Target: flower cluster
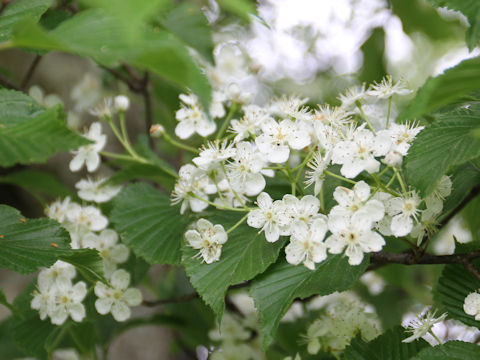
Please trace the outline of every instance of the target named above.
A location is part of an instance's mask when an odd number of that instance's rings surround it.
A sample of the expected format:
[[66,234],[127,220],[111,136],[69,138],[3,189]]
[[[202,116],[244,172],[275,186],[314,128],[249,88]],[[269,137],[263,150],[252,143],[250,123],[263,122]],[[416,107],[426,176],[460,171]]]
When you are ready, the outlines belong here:
[[[47,207],[46,212],[47,216],[58,221],[70,234],[72,249],[83,249],[88,248],[97,250],[103,260],[104,272],[109,284],[98,282],[95,286],[95,293],[98,298],[94,305],[100,314],[106,314],[110,312],[117,321],[124,321],[130,317],[130,311],[129,306],[138,306],[142,300],[142,296],[139,290],[128,287],[130,283],[130,274],[122,269],[118,269],[119,265],[125,263],[129,257],[130,251],[124,244],[119,243],[119,235],[112,229],[108,228],[109,223],[108,219],[94,203],[104,203],[113,199],[121,190],[120,186],[110,184],[108,178],[100,178],[96,180],[88,178],[77,181],[78,197],[85,202],[80,204],[73,201],[68,197],[54,202]],[[52,323],[60,325],[70,316],[73,320],[79,322],[85,317],[85,308],[82,302],[87,294],[86,282],[80,281],[75,284],[72,282],[77,273],[72,265],[59,261],[51,267],[43,270],[38,275],[37,289],[34,294],[31,306],[39,311],[41,319],[51,318]],[[106,136],[101,133],[101,126],[100,122],[94,122],[85,136],[94,143],[79,148],[74,155],[69,167],[73,171],[79,170],[85,163],[89,172],[97,170],[100,164],[100,153],[106,142]],[[129,108],[129,99],[124,96],[117,96],[114,101],[106,101],[104,107],[96,110],[99,116],[105,116],[116,111],[123,112]]]
[[[443,177],[432,194],[423,199],[407,185],[402,174],[401,164],[416,136],[424,128],[413,123],[397,124],[388,120],[395,110],[391,100],[394,95],[405,95],[411,92],[400,82],[394,83],[390,76],[383,81],[374,84],[367,89],[363,86],[350,89],[340,97],[341,106],[320,105],[316,110],[306,105],[308,100],[296,97],[283,97],[274,99],[264,106],[246,103],[241,106],[240,117],[232,120],[237,104],[231,101],[229,115],[224,120],[222,128],[229,124],[231,134],[225,136],[220,129],[215,140],[207,142],[189,164],[182,165],[172,196],[172,204],[181,204],[180,213],[184,213],[187,209],[199,213],[212,206],[219,210],[245,211],[248,225],[264,233],[267,242],[275,242],[282,236],[290,236],[290,241],[285,250],[287,261],[294,265],[303,264],[310,269],[327,258],[328,253],[336,254],[345,253],[351,266],[362,263],[365,253],[380,251],[385,244],[384,236],[409,237],[420,246],[426,233],[435,231],[436,219],[441,212],[445,198],[451,191],[451,182],[448,176]],[[188,138],[195,130],[205,137],[215,131],[214,123],[203,113],[200,121],[198,100],[192,95],[181,95],[182,107],[177,114],[179,131],[184,125],[189,132],[181,131],[180,138]],[[186,237],[187,243],[199,251],[207,263],[219,260],[221,243],[214,239],[213,232],[189,230]],[[269,192],[268,178],[284,178],[292,189],[276,201]],[[323,188],[328,176],[344,182],[328,195]],[[338,203],[329,210],[325,201],[331,197]],[[209,131],[197,130],[201,123],[203,130],[208,122]]]

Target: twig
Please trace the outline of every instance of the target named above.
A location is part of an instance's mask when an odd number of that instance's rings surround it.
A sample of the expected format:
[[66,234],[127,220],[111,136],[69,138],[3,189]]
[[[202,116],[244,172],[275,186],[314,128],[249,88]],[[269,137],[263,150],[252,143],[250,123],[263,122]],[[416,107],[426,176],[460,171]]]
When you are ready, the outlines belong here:
[[19,87],[12,82],[7,78],[4,76],[0,74],[0,85],[9,89],[20,91],[21,91],[20,87]]
[[457,214],[473,199],[478,195],[480,194],[480,185],[478,185],[473,188],[470,192],[455,209],[450,212],[446,217],[442,218],[441,222],[441,226],[445,225]]
[[468,253],[448,255],[439,255],[425,254],[417,259],[414,254],[414,253],[410,251],[401,253],[392,253],[380,252],[372,253],[370,257],[371,264],[380,265],[394,264],[411,265],[445,264],[465,264],[466,261],[469,262],[474,259],[480,258],[480,250],[476,250]]
[[42,56],[40,55],[36,55],[30,66],[21,83],[20,89],[21,88],[24,92],[26,88],[33,75],[39,64],[42,58]]
[[478,269],[474,266],[470,260],[464,259],[463,264],[468,271],[480,281],[480,273]]

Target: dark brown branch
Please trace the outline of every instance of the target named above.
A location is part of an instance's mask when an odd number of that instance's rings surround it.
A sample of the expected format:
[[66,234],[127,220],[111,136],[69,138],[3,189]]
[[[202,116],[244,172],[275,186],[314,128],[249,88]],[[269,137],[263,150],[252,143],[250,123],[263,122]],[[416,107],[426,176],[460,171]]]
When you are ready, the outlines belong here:
[[6,77],[0,74],[0,85],[6,88],[14,90],[21,91],[20,87],[19,87],[12,82]]
[[480,257],[480,250],[479,250],[468,253],[448,255],[439,255],[425,254],[417,259],[413,252],[393,253],[379,252],[371,254],[370,258],[371,264],[380,265],[394,264],[411,265],[445,264],[461,264],[465,265],[466,261],[470,262],[472,260]]
[[39,64],[42,58],[42,56],[40,55],[36,55],[22,81],[20,87],[24,92],[26,88],[33,75]]
[[[196,299],[199,298],[199,294],[197,292],[193,292],[193,293],[186,294],[181,296],[172,298],[162,299],[151,301],[144,300],[142,303],[143,306],[152,307],[162,305],[178,303],[191,301]],[[243,288],[250,285],[250,282],[245,282],[243,283],[242,283],[230,286],[228,290]]]
[[445,217],[441,220],[441,224],[440,227],[444,226],[445,225],[456,215],[472,200],[478,195],[480,194],[480,185],[478,185],[473,188],[472,189],[469,194],[465,197],[459,205]]
[[463,264],[468,271],[480,281],[480,273],[478,269],[474,266],[470,260],[464,259]]
[[9,3],[9,0],[2,0],[0,6],[0,16],[1,14]]

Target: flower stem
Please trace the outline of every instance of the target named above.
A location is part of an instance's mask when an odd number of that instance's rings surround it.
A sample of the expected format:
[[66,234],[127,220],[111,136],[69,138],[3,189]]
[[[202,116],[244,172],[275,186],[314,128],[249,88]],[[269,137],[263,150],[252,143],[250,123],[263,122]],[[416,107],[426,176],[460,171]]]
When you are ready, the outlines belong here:
[[406,196],[407,192],[406,186],[400,173],[398,169],[394,168],[393,169],[393,170],[400,184],[402,191]]
[[327,170],[325,170],[324,173],[329,176],[352,184],[356,184],[356,182],[350,179],[344,177],[340,175],[338,175]]
[[177,141],[172,138],[166,132],[163,136],[163,137],[167,142],[176,147],[196,154],[199,154],[200,151],[199,150],[195,148],[184,144]]
[[389,96],[388,103],[387,114],[386,129],[388,129],[389,125],[389,123],[391,111],[392,95],[390,98]]
[[248,208],[233,208],[229,206],[221,206],[215,203],[201,197],[194,193],[188,193],[192,196],[214,207],[219,210],[225,210],[241,212],[249,212],[251,209],[247,207]]
[[230,121],[235,113],[237,108],[237,104],[234,102],[233,102],[226,117],[223,122],[221,127],[218,132],[215,138],[216,139],[220,139],[223,135],[228,127]]
[[373,126],[370,121],[367,117],[362,108],[361,103],[357,100],[355,103],[357,106],[360,112],[362,118],[367,124],[371,131],[376,135],[376,132]]
[[227,235],[228,234],[234,230],[239,226],[247,219],[248,215],[248,213],[244,215],[239,221],[226,231]]

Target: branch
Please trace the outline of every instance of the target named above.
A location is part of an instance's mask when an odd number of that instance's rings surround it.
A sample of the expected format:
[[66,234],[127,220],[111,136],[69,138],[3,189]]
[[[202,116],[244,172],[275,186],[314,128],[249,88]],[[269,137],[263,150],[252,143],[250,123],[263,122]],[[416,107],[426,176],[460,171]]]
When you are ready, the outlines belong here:
[[0,74],[0,85],[6,88],[14,90],[21,91],[20,87],[19,87],[12,82],[6,77]]
[[[152,307],[162,305],[178,303],[191,301],[196,299],[200,297],[196,291],[191,293],[176,297],[151,301],[145,300],[142,303],[143,306]],[[230,290],[237,289],[246,287],[250,285],[249,281],[231,286],[227,289]]]
[[21,88],[24,92],[26,88],[33,75],[39,64],[42,58],[42,56],[40,55],[36,55],[29,68],[27,72],[22,81],[20,88]]
[[478,195],[480,194],[480,185],[476,185],[478,186],[473,187],[469,194],[462,200],[460,204],[445,217],[441,220],[441,224],[440,227],[444,226],[445,225],[456,215],[472,200]]

